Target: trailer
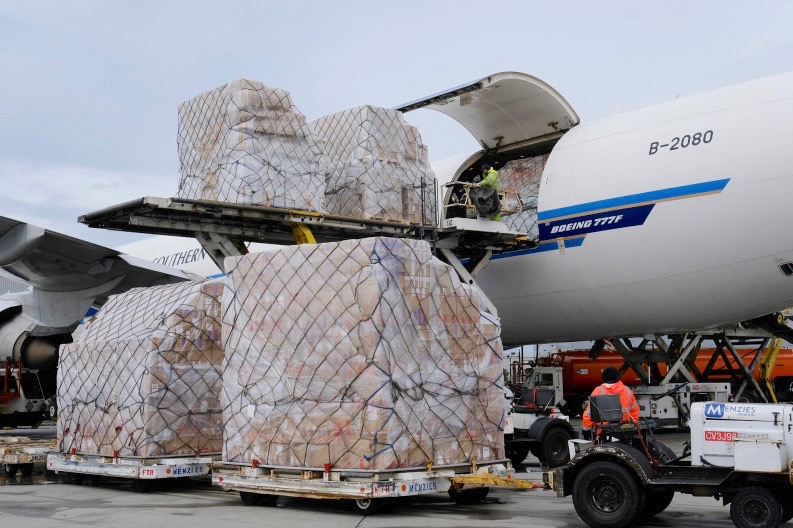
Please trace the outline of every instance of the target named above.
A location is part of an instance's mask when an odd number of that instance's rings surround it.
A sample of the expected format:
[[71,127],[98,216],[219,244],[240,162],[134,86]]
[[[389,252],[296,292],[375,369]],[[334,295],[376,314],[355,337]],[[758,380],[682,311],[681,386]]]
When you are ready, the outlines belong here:
[[10,436],[12,437],[0,436],[0,455],[2,455],[2,468],[8,478],[13,478],[19,472],[23,477],[27,477],[31,475],[35,465],[45,465],[48,453],[55,448],[55,441],[46,439],[32,439],[28,437]]
[[365,514],[374,513],[389,500],[413,496],[440,493],[447,493],[458,503],[479,503],[486,497],[491,486],[500,486],[526,490],[541,489],[544,484],[515,478],[514,471],[506,459],[479,464],[475,460],[470,463],[438,466],[428,463],[426,467],[389,469],[372,471],[366,470],[335,468],[328,464],[323,468],[286,467],[220,462],[213,464],[212,483],[227,492],[239,492],[242,502],[248,505],[274,506],[279,496],[302,497],[320,499],[353,500],[358,511]]
[[143,490],[151,489],[157,481],[184,478],[209,478],[212,468],[212,463],[220,459],[220,454],[187,456],[153,457],[108,456],[96,454],[90,454],[51,452],[46,457],[47,470],[59,475],[68,483],[80,484],[87,476],[119,478],[131,480],[137,488]]
[[[691,441],[682,455],[678,456],[649,433],[617,423],[605,424],[595,442],[570,441],[570,450],[575,453],[568,465],[543,475],[547,488],[555,490],[559,497],[572,496],[575,509],[580,518],[592,528],[622,528],[661,513],[669,506],[676,492],[719,499],[729,506],[732,522],[739,528],[770,528],[793,519],[793,405],[719,402],[697,402],[692,404],[690,423]],[[596,402],[593,396],[591,407],[611,408],[613,403]]]

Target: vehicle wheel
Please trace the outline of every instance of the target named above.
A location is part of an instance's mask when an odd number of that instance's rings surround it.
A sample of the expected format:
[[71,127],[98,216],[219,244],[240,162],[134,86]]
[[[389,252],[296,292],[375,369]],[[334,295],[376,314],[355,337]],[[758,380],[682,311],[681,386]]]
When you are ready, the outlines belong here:
[[85,475],[78,473],[61,473],[64,483],[76,485],[81,485],[85,479]]
[[562,466],[568,463],[570,459],[568,445],[568,441],[571,437],[569,431],[560,427],[555,427],[548,430],[542,439],[540,449],[540,461],[547,464],[551,467],[557,467]]
[[784,524],[793,519],[793,504],[783,503],[782,506],[782,512],[780,522],[780,524]]
[[479,504],[483,502],[489,493],[489,487],[468,488],[458,489],[451,487],[448,492],[450,497],[458,504],[463,505]]
[[33,463],[27,463],[25,464],[20,464],[19,467],[20,472],[22,477],[29,477],[32,475],[33,471]]
[[13,478],[16,474],[19,468],[20,467],[16,464],[4,464],[4,470],[8,478]]
[[359,513],[365,515],[370,515],[376,513],[379,509],[381,505],[379,501],[371,498],[367,498],[363,499],[358,499],[354,501],[356,509]]
[[583,468],[575,480],[573,491],[573,500],[575,509],[580,518],[588,525],[593,528],[623,528],[631,525],[643,509],[644,495],[636,479],[627,469],[615,463],[601,460]]
[[240,491],[240,496],[243,503],[249,506],[274,506],[278,499],[278,495],[262,494],[258,493],[244,492]]
[[644,506],[640,514],[642,518],[650,518],[664,511],[671,503],[674,497],[674,490],[645,490],[645,501]]
[[513,467],[516,467],[524,462],[528,455],[530,449],[528,444],[524,443],[525,444],[511,444],[507,446],[506,451],[506,456],[511,460]]
[[248,506],[254,506],[258,505],[258,494],[254,493],[239,491],[240,497],[243,503]]
[[780,524],[784,524],[793,519],[793,492],[787,486],[783,489],[776,489],[775,492],[781,507],[781,513]]
[[154,490],[156,485],[156,480],[144,479],[134,479],[133,482],[133,488],[137,491],[143,493],[148,493]]
[[768,489],[756,486],[743,489],[737,493],[731,504],[730,515],[734,525],[738,528],[758,528],[775,527],[780,524],[782,515],[782,508],[777,497]]

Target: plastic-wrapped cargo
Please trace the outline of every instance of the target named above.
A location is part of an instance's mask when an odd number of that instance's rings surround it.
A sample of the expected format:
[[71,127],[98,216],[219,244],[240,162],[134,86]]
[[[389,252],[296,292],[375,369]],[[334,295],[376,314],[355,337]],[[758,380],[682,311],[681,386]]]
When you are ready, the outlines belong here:
[[325,206],[329,213],[362,218],[369,218],[413,223],[434,224],[436,216],[435,176],[428,161],[427,147],[423,144],[417,129],[406,122],[401,112],[373,106],[361,106],[323,117],[311,123],[313,130],[324,143],[331,168],[326,191]]
[[224,410],[224,461],[282,466],[321,468],[330,463],[333,467],[377,470],[470,462],[500,459],[504,456],[503,422],[504,412],[501,330],[496,319],[481,310],[478,291],[460,282],[451,268],[434,258],[427,242],[384,238],[370,238],[315,245],[306,244],[226,259],[227,285],[224,294],[223,339],[226,356],[222,402]]
[[[539,228],[537,222],[537,204],[541,177],[549,155],[542,155],[509,161],[498,171],[501,184],[509,199],[511,193],[517,193],[520,197],[522,204],[521,212],[502,216],[501,221],[513,230],[528,234],[530,240],[537,240],[539,236]],[[508,204],[514,208],[515,204]]]
[[100,312],[85,323],[84,328],[75,334],[75,341],[60,348],[57,400],[58,408],[57,433],[60,451],[125,457],[193,456],[197,453],[220,453],[222,448],[220,394],[222,386],[221,299],[224,283],[215,280],[136,289],[111,297]]
[[179,108],[178,147],[181,175],[177,197],[322,211],[327,167],[322,145],[318,144],[303,115],[293,104],[289,93],[285,90],[268,87],[257,81],[238,79],[182,103]]

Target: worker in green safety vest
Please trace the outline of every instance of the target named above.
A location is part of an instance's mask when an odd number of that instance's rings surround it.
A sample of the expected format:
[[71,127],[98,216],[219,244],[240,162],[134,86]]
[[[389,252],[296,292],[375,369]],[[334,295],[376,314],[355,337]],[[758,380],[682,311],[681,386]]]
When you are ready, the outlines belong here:
[[[480,185],[494,189],[497,194],[501,193],[502,187],[498,176],[498,172],[489,164],[486,163],[482,165],[482,180],[480,181]],[[501,216],[500,211],[491,218],[495,221],[499,221]],[[500,201],[497,200],[497,202],[500,208]]]

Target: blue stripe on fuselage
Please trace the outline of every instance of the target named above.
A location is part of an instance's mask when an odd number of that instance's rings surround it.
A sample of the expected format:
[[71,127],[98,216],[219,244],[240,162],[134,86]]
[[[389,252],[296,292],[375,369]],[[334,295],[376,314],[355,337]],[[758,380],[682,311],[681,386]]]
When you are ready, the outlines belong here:
[[493,260],[544,252],[560,249],[560,240],[564,240],[564,248],[580,247],[588,233],[643,225],[657,202],[688,198],[721,192],[730,180],[723,179],[712,181],[635,194],[550,210],[538,213],[539,233],[540,244],[535,248],[493,255]]
[[585,213],[594,213],[600,211],[604,211],[655,203],[662,201],[685,198],[706,194],[721,192],[730,180],[722,179],[675,187],[596,201],[582,204],[538,212],[538,221],[543,222],[578,216]]

